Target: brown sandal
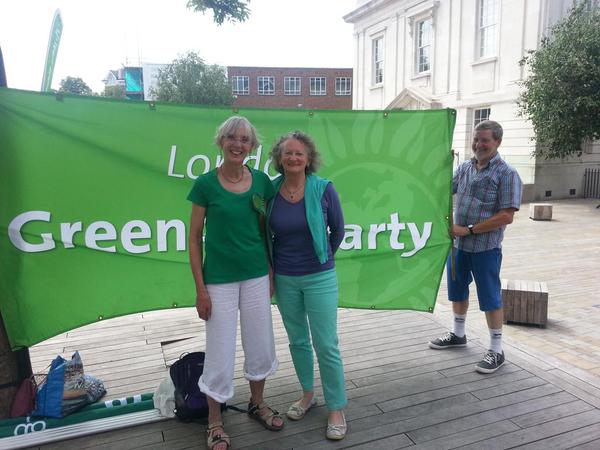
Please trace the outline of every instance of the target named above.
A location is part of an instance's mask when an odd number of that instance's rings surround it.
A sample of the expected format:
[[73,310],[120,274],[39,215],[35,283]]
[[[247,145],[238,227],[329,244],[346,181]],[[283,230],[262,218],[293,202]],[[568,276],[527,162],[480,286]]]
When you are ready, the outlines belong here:
[[[224,428],[222,422],[215,422],[208,425],[206,432],[207,432],[207,446],[209,450],[215,446],[220,443],[224,443],[228,446],[225,448],[230,449],[230,440],[229,436],[225,433]],[[215,431],[220,428],[223,431]]]
[[[260,423],[267,429],[273,431],[279,431],[283,429],[284,425],[283,419],[279,412],[269,406],[264,402],[258,405],[253,404],[250,400],[248,407],[248,415],[252,418],[256,420]],[[282,421],[281,425],[274,425],[273,422],[277,417]]]

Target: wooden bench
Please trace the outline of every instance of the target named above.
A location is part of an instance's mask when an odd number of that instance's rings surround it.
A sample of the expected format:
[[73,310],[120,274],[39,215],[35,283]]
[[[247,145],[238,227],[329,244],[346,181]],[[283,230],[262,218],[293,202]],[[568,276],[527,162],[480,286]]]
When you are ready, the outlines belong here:
[[521,280],[511,280],[501,279],[501,290],[503,302],[504,314],[504,323],[509,323],[534,324],[545,327],[547,321],[548,299],[548,291],[546,283],[542,282]]

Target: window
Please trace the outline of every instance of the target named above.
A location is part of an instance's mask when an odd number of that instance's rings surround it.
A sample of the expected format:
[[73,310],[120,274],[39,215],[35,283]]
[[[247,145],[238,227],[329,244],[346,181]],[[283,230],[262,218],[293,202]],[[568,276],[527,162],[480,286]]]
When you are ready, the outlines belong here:
[[284,95],[301,95],[301,77],[284,77]]
[[351,96],[352,78],[350,77],[337,77],[335,81],[335,95],[342,96]]
[[232,93],[235,95],[249,95],[249,76],[232,76]]
[[490,120],[489,119],[491,111],[491,108],[486,108],[474,109],[473,120],[473,129],[480,123],[486,120]]
[[381,37],[373,40],[372,48],[373,64],[373,84],[379,84],[383,82],[383,62],[384,64],[383,55],[383,38]]
[[274,77],[270,76],[258,76],[257,79],[258,95],[274,95]]
[[326,94],[326,77],[310,77],[310,95],[321,96]]
[[498,10],[498,0],[479,0],[478,4],[479,6],[478,33],[479,45],[478,56],[482,58],[496,56],[497,26],[499,17]]
[[430,18],[417,22],[416,32],[417,30],[416,51],[416,72],[419,73],[428,72],[431,67],[431,46],[432,24],[432,19]]

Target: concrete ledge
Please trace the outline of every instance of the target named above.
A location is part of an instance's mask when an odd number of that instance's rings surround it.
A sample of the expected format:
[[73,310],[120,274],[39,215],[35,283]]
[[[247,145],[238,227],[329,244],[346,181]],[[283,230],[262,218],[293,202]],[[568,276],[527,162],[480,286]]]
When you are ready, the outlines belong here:
[[552,204],[546,203],[531,203],[529,207],[529,218],[533,220],[552,220]]
[[533,324],[545,327],[547,323],[548,297],[548,289],[546,283],[542,282],[521,280],[511,280],[501,279],[501,291],[503,303],[504,319],[504,323],[510,322],[524,324]]

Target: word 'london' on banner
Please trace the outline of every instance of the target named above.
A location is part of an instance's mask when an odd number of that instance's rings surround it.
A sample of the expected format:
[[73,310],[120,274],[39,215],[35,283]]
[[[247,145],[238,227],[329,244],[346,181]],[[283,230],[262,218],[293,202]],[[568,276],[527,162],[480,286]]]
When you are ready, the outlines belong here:
[[[163,104],[150,108],[143,102],[65,96],[60,102],[52,95],[0,88],[0,177],[3,181],[0,204],[0,253],[4,264],[0,273],[0,309],[13,349],[31,345],[65,331],[100,320],[136,312],[194,305],[195,295],[187,257],[187,228],[191,207],[186,197],[195,179],[223,162],[213,139],[217,126],[232,114],[232,110]],[[314,137],[324,162],[319,175],[331,179],[340,195],[345,219],[345,237],[335,258],[340,288],[340,307],[432,311],[451,242],[448,233],[451,204],[452,153],[451,143],[455,119],[454,110],[400,111],[312,111],[255,109],[237,112],[250,120],[258,129],[263,144],[248,157],[247,165],[277,177],[268,155],[271,145],[281,134],[300,129]]]

